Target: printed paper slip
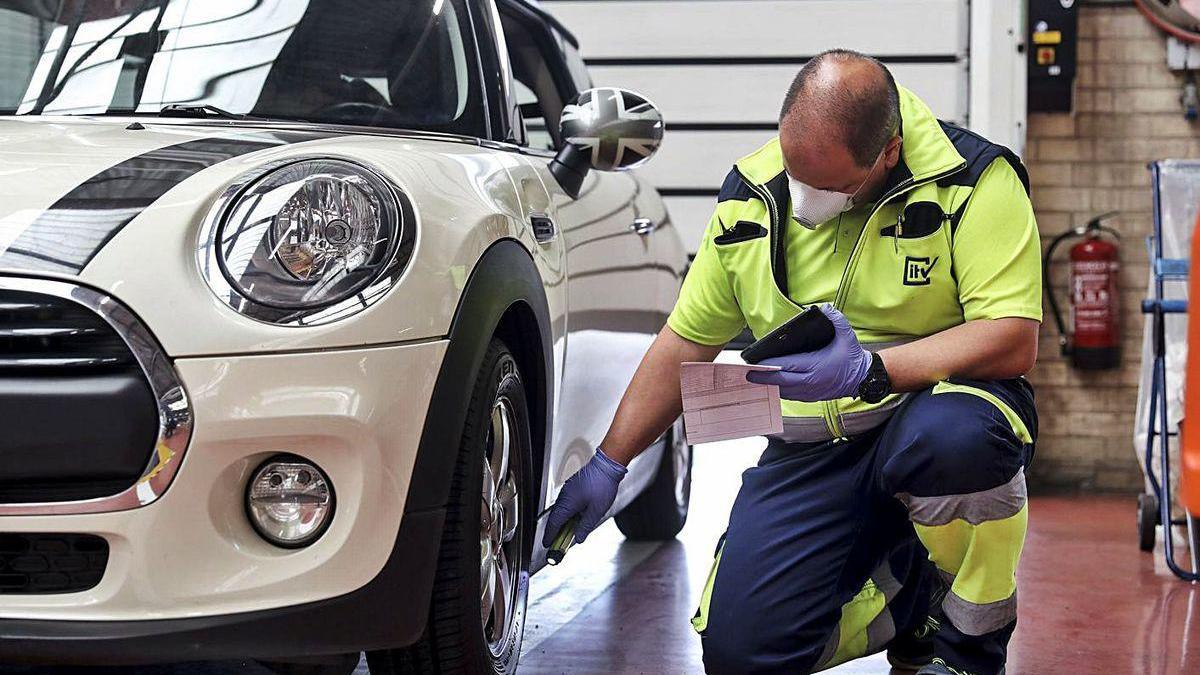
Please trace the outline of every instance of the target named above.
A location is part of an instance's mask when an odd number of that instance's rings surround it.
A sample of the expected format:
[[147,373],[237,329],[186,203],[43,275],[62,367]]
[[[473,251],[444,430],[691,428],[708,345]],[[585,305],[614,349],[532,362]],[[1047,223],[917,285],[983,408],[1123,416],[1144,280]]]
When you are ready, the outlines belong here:
[[778,367],[702,362],[683,362],[680,375],[686,437],[688,444],[694,444],[781,433],[783,428],[778,386],[747,383],[745,373],[752,370],[778,370]]

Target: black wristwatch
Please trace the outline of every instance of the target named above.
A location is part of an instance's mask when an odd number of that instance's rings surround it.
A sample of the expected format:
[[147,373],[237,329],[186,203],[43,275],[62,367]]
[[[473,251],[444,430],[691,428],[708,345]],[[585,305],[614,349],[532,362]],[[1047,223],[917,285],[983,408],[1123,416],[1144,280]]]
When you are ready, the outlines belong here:
[[860,399],[871,404],[879,403],[892,392],[892,385],[882,359],[878,353],[872,352],[872,361],[867,374],[865,378],[859,386],[857,394]]

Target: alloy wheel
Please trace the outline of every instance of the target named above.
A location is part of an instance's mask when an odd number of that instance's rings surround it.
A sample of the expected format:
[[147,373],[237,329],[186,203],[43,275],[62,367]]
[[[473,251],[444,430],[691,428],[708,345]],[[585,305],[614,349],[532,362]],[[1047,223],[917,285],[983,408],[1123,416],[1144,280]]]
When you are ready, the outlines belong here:
[[483,631],[490,651],[495,655],[501,654],[511,638],[514,622],[518,578],[523,551],[519,513],[519,451],[516,430],[517,421],[511,402],[501,395],[493,404],[484,450],[480,529],[480,615]]

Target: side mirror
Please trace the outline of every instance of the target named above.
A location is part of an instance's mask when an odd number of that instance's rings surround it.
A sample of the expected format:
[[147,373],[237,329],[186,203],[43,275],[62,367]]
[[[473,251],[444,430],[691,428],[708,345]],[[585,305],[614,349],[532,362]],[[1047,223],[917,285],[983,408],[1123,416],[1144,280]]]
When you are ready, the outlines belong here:
[[575,103],[565,106],[560,121],[560,136],[565,144],[550,164],[550,171],[567,194],[577,198],[587,170],[616,171],[634,168],[649,160],[661,144],[664,128],[662,115],[655,105],[639,94],[625,89],[605,87],[586,90],[581,93]]

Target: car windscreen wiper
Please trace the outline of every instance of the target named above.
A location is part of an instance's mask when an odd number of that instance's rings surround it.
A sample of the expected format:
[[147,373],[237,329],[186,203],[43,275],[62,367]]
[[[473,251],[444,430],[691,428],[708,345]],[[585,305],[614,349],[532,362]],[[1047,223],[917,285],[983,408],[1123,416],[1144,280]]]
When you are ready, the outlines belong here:
[[160,108],[159,115],[166,117],[180,117],[203,118],[213,117],[227,119],[250,119],[248,115],[233,113],[209,104],[198,104],[194,105],[184,104],[170,104]]

